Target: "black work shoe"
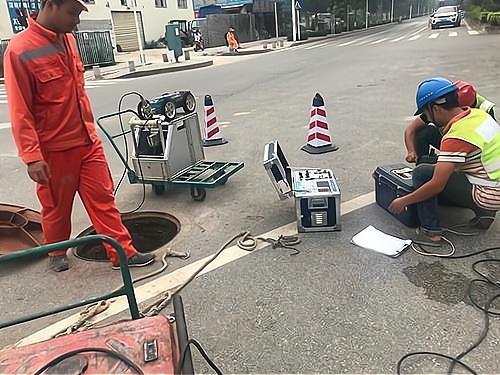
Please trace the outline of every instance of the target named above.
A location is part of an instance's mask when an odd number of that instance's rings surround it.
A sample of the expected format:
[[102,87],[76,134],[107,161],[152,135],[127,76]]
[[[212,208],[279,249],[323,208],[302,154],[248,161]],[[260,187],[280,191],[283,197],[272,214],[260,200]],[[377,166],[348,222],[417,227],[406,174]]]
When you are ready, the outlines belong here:
[[[142,267],[147,266],[155,262],[155,255],[153,254],[146,254],[138,253],[128,259],[128,266],[131,267]],[[111,268],[116,270],[120,269],[120,265],[118,264],[113,264]]]
[[57,256],[49,256],[49,269],[55,272],[60,272],[65,271],[69,269],[69,265],[67,256],[65,255],[61,255]]

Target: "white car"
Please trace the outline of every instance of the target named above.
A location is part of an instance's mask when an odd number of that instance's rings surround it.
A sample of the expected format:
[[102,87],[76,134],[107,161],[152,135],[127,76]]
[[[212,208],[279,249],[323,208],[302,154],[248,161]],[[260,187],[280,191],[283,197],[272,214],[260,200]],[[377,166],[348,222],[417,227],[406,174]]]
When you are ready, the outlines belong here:
[[460,26],[461,22],[461,15],[459,10],[457,6],[444,6],[446,7],[441,7],[436,10],[431,16],[429,21],[432,29],[438,28],[442,26],[452,26],[456,27]]

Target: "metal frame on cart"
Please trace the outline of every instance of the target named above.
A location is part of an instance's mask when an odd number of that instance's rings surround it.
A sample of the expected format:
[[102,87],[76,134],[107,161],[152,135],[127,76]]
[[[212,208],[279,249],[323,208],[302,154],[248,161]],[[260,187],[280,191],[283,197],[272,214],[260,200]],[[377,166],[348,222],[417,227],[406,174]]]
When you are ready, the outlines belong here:
[[[244,162],[226,162],[214,161],[216,162],[201,160],[197,161],[188,167],[178,172],[169,179],[159,181],[142,177],[142,172],[140,175],[130,166],[128,161],[116,144],[116,139],[132,133],[131,129],[122,129],[120,133],[114,134],[110,134],[102,124],[102,120],[123,115],[128,113],[140,118],[137,112],[131,109],[124,110],[101,116],[96,120],[97,124],[108,139],[120,159],[126,170],[130,184],[150,184],[157,195],[161,195],[169,185],[177,185],[190,187],[192,198],[197,201],[203,201],[206,196],[205,188],[213,188],[217,186],[223,185],[227,182],[228,178],[244,167]],[[152,119],[143,121],[158,121],[157,117]],[[134,135],[133,137],[135,150],[137,145]],[[176,123],[167,123],[167,126],[172,126]],[[140,160],[141,156],[135,157]],[[177,121],[184,119],[180,118]],[[185,117],[193,115],[191,114]]]

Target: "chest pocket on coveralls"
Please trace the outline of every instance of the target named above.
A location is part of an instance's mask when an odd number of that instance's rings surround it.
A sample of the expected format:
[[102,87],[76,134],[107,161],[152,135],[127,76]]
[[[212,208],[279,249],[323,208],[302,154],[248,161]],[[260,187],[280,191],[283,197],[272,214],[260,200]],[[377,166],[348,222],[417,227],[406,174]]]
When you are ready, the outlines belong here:
[[68,90],[66,88],[67,80],[64,70],[58,66],[47,66],[42,69],[36,71],[35,74],[38,94],[44,103],[42,104],[59,104],[64,102],[68,94]]

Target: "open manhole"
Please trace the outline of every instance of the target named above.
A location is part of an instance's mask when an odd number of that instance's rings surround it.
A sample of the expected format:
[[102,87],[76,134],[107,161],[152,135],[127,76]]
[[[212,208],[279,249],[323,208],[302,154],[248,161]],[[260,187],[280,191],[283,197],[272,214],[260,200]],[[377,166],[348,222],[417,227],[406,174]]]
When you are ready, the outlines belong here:
[[[122,220],[125,226],[130,232],[134,246],[139,252],[144,253],[151,252],[160,248],[168,243],[177,235],[180,230],[180,222],[174,217],[168,214],[159,212],[147,211],[127,214],[122,214]],[[89,261],[108,261],[107,255],[102,244],[85,244],[72,249],[75,256],[81,259]],[[78,235],[77,238],[96,234],[94,227],[89,227]]]

